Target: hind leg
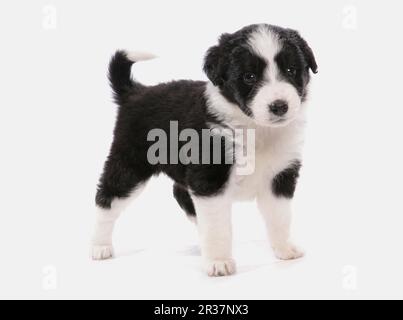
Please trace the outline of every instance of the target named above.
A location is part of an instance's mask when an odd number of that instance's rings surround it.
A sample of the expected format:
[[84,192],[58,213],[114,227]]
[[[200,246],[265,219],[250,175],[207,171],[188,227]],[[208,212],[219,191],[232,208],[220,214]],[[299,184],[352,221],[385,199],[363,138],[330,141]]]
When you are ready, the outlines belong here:
[[182,209],[184,210],[190,221],[196,223],[196,213],[194,205],[189,193],[185,187],[177,183],[175,183],[173,189],[173,193],[175,198]]
[[108,159],[105,165],[104,173],[101,177],[96,197],[96,217],[95,228],[92,240],[92,259],[97,260],[109,259],[113,256],[112,235],[116,221],[127,205],[136,197],[140,194],[151,174],[146,174],[145,170],[141,170],[125,165],[122,161],[114,159]]

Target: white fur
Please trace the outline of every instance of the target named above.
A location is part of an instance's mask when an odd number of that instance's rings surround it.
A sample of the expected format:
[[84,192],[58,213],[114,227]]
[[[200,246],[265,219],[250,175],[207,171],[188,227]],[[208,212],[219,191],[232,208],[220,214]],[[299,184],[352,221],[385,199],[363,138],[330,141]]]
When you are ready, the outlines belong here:
[[[293,161],[301,158],[301,149],[303,142],[304,116],[302,112],[297,118],[287,126],[276,128],[254,126],[256,138],[255,145],[255,169],[251,175],[237,175],[237,170],[233,170],[223,194],[212,198],[202,198],[192,197],[196,209],[198,226],[204,262],[207,273],[211,276],[229,275],[235,272],[235,263],[232,258],[231,206],[233,202],[258,199],[260,210],[266,222],[269,236],[276,256],[280,259],[294,259],[302,256],[302,252],[289,242],[289,232],[291,215],[290,200],[276,197],[271,193],[271,182],[276,175],[290,166]],[[213,97],[209,95],[213,92],[211,88],[206,92],[209,103],[209,108],[213,110],[232,110],[239,107],[228,104],[212,105],[212,101],[220,100],[217,96]],[[251,124],[248,119],[242,126],[243,116],[237,117],[237,111],[229,114],[236,116],[226,118],[226,125],[238,128]]]
[[[291,210],[290,206],[291,200],[274,196],[271,192],[271,182],[276,175],[291,165],[294,160],[301,159],[301,151],[303,144],[303,136],[305,124],[305,117],[304,110],[300,110],[295,119],[286,126],[276,128],[260,126],[255,124],[251,125],[250,120],[245,119],[233,109],[238,107],[227,102],[220,101],[220,105],[213,105],[214,101],[221,100],[213,94],[220,94],[210,87],[206,92],[210,110],[226,110],[230,116],[225,117],[225,124],[233,128],[251,127],[255,129],[255,160],[253,173],[248,175],[238,175],[236,169],[232,171],[227,187],[221,201],[229,203],[246,200],[251,201],[257,199],[259,204],[259,208],[266,222],[269,236],[276,256],[281,259],[293,259],[302,256],[302,252],[289,242],[289,232],[291,216]],[[208,212],[210,205],[213,212],[218,207],[215,200],[205,199],[204,210],[196,209],[198,222],[203,218],[204,212]],[[222,249],[217,248],[213,239],[208,240],[208,236],[200,234],[206,243],[210,240],[211,244],[204,244],[215,250],[216,247],[215,257],[219,256]],[[215,258],[215,261],[228,261],[228,252],[220,259]],[[212,219],[211,224],[216,223]],[[204,229],[199,229],[202,233]]]
[[96,221],[95,228],[92,240],[91,256],[93,260],[102,260],[112,258],[114,254],[112,242],[112,237],[115,224],[121,213],[142,191],[144,189],[144,185],[140,185],[133,191],[129,197],[122,199],[117,198],[113,200],[112,204],[110,209],[106,209],[97,207],[96,216]]
[[262,184],[268,187],[273,177],[289,166],[293,161],[301,158],[301,150],[303,145],[303,141],[305,124],[305,105],[303,105],[293,120],[285,126],[275,127],[259,126],[255,121],[244,114],[237,105],[229,102],[221,95],[218,88],[209,82],[205,93],[207,100],[209,111],[217,116],[229,127],[235,129],[255,129],[255,158],[254,171],[248,175],[237,175],[237,170],[232,171],[233,177],[232,181],[233,185],[228,184],[228,188],[232,190],[230,193],[234,196],[234,201],[241,200],[251,200],[255,199]]
[[[255,129],[255,169],[250,175],[239,175],[236,170],[232,170],[231,176],[223,195],[213,198],[201,199],[193,198],[196,208],[203,255],[207,263],[207,272],[211,275],[216,276],[222,273],[228,274],[223,266],[233,265],[231,254],[230,204],[236,201],[257,199],[258,205],[266,223],[269,237],[275,254],[279,259],[293,259],[301,257],[303,253],[290,242],[291,200],[274,196],[271,190],[271,182],[276,175],[291,165],[293,161],[301,159],[301,152],[305,123],[305,106],[301,102],[296,90],[290,85],[277,79],[278,70],[275,65],[274,58],[279,49],[278,40],[265,29],[259,29],[251,38],[249,43],[255,52],[265,58],[270,66],[266,71],[267,84],[260,89],[252,103],[253,119],[245,115],[238,106],[227,101],[221,94],[218,88],[209,82],[205,93],[209,111],[222,120],[226,126],[235,129]],[[285,123],[281,126],[277,126],[271,123],[272,119],[268,116],[268,105],[279,98],[288,101],[290,109]]]
[[197,225],[199,233],[202,255],[206,272],[210,276],[225,276],[235,273],[235,263],[232,258],[232,238],[231,209],[232,203],[229,189],[225,194],[214,197],[205,198],[192,196],[197,214]]
[[157,56],[151,53],[140,51],[125,51],[126,55],[126,57],[130,60],[134,62],[150,60],[156,58]]
[[[230,102],[221,94],[219,88],[208,82],[205,94],[209,111],[225,123],[225,125],[233,129],[255,129],[255,171],[249,175],[236,175],[236,170],[232,171],[234,176],[233,181],[234,185],[228,187],[234,190],[230,193],[235,196],[235,200],[254,200],[262,186],[268,186],[271,180],[279,173],[290,165],[293,161],[301,158],[301,151],[303,143],[305,123],[305,105],[300,103],[300,99],[295,89],[289,84],[277,81],[275,76],[277,69],[274,58],[280,49],[280,45],[276,36],[263,26],[252,34],[249,40],[249,44],[256,54],[266,57],[270,67],[265,69],[272,81],[257,92],[260,100],[264,96],[276,96],[270,91],[278,92],[282,87],[285,93],[289,85],[293,88],[289,90],[292,96],[296,94],[291,100],[298,100],[298,107],[292,109],[293,116],[281,126],[268,125],[267,121],[261,121],[255,117],[249,117],[235,104]],[[268,114],[268,102],[266,101],[263,108],[255,107],[253,112],[257,114],[262,113]]]
[[[279,73],[275,59],[276,56],[281,49],[281,43],[275,34],[271,32],[264,25],[255,31],[250,37],[248,43],[254,53],[266,61],[267,65],[263,80],[265,84],[259,89],[249,107],[257,124],[264,126],[269,126],[273,127],[286,125],[295,118],[301,105],[301,100],[296,89],[291,84],[284,80],[280,80]],[[282,122],[277,124],[276,121],[280,118],[269,112],[269,105],[277,100],[282,100],[288,102],[288,111],[282,119]]]
[[257,198],[258,207],[265,221],[267,227],[268,235],[276,257],[283,260],[295,259],[303,256],[303,252],[290,242],[291,211],[291,200],[286,198],[279,198],[274,196],[269,188],[261,188],[261,189]]

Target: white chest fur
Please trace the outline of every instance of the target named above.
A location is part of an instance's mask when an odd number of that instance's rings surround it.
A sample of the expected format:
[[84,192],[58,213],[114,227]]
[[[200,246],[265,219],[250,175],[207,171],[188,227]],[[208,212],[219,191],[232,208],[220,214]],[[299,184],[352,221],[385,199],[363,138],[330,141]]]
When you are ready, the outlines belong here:
[[206,95],[209,111],[223,121],[227,127],[234,129],[252,129],[255,133],[255,140],[254,152],[245,152],[244,148],[247,144],[245,142],[245,134],[239,139],[243,139],[241,151],[244,153],[240,156],[239,151],[235,150],[236,163],[240,160],[242,164],[246,153],[253,167],[246,175],[243,170],[237,170],[238,164],[233,168],[230,179],[228,189],[230,195],[236,200],[253,200],[261,188],[269,188],[271,182],[275,175],[288,167],[293,161],[301,159],[301,149],[303,144],[305,121],[305,106],[303,103],[295,119],[286,126],[276,128],[257,126],[256,122],[247,116],[235,105],[229,102],[220,94],[218,88],[208,82],[206,89]]
[[[297,119],[285,127],[273,128],[266,128],[260,127],[254,128],[255,136],[255,145],[254,152],[251,150],[245,150],[248,144],[244,144],[244,157],[246,154],[248,161],[248,165],[250,169],[245,175],[245,170],[236,170],[240,167],[236,158],[236,164],[230,180],[232,185],[234,200],[244,201],[242,200],[253,200],[261,188],[269,188],[272,180],[276,175],[288,167],[293,161],[301,159],[301,148],[303,143],[304,119]],[[245,166],[244,159],[242,165]]]

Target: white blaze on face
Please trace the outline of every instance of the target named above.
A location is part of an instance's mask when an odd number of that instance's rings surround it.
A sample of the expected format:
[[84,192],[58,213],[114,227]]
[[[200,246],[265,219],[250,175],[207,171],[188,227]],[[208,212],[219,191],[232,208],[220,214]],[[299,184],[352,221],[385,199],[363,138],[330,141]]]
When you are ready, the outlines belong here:
[[[250,36],[248,43],[254,53],[265,60],[267,64],[260,87],[249,105],[256,123],[263,126],[282,126],[294,119],[301,105],[301,100],[296,89],[291,84],[286,81],[281,79],[281,74],[274,59],[281,50],[281,44],[276,34],[272,33],[266,26],[261,26],[254,32]],[[284,121],[278,124],[274,123],[280,118],[269,112],[269,105],[277,100],[282,100],[288,103],[288,112],[282,117]]]

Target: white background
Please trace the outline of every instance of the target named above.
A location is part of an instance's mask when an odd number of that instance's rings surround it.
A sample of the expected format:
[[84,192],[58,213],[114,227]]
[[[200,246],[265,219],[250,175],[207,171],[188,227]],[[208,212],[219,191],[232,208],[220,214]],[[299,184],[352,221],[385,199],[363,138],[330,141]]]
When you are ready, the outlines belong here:
[[[3,1],[0,5],[1,58],[0,63],[0,130],[1,152],[0,181],[0,298],[162,298],[166,299],[201,298],[251,299],[259,298],[403,298],[402,171],[402,60],[401,31],[403,26],[399,1],[134,1]],[[201,270],[196,230],[187,220],[172,197],[172,182],[163,176],[151,181],[144,193],[125,213],[119,221],[115,235],[117,259],[105,262],[93,262],[88,259],[90,237],[93,225],[95,187],[111,142],[116,109],[111,100],[111,92],[106,78],[107,64],[112,53],[119,48],[146,50],[159,55],[159,59],[137,64],[133,70],[136,78],[147,84],[181,78],[206,79],[200,68],[204,54],[222,32],[232,32],[247,24],[264,22],[298,29],[311,45],[316,55],[320,73],[313,77],[303,171],[295,199],[294,239],[308,252],[303,260],[292,262],[280,262],[275,259],[266,241],[265,231],[253,202],[234,206],[234,250],[240,272],[229,278],[209,279]]]

